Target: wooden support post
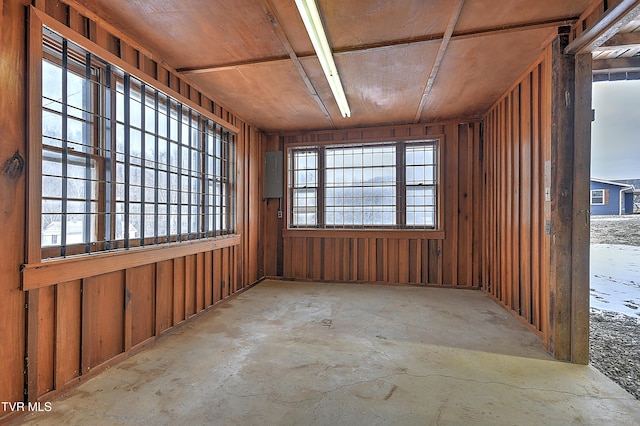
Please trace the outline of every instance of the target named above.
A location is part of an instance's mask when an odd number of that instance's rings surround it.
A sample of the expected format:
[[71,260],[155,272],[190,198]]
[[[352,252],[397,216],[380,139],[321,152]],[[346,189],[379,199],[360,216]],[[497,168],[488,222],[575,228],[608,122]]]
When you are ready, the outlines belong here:
[[575,77],[573,57],[564,54],[564,49],[568,43],[568,35],[560,35],[552,43],[552,101],[551,146],[551,219],[550,276],[550,350],[557,359],[571,361],[571,325],[572,259],[573,179],[574,153],[574,115],[573,117]]
[[568,35],[561,35],[552,42],[552,118],[551,141],[551,209],[550,286],[550,349],[557,359],[586,364],[588,360],[589,316],[589,224],[588,213],[589,203],[591,99],[591,54],[575,56],[563,54],[568,42]]
[[573,260],[572,269],[572,328],[571,333],[572,361],[581,364],[588,364],[589,360],[590,275],[589,266],[590,222],[589,218],[590,196],[591,127],[592,111],[592,55],[588,53],[575,56],[575,97],[573,193],[573,214],[572,247]]

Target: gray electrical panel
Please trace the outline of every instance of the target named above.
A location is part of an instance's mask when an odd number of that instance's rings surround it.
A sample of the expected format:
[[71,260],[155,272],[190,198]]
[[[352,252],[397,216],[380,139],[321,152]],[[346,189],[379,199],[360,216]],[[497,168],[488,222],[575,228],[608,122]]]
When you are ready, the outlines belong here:
[[264,184],[264,198],[283,198],[283,192],[284,164],[283,151],[273,151],[271,152],[265,152],[265,158],[264,171],[265,175]]

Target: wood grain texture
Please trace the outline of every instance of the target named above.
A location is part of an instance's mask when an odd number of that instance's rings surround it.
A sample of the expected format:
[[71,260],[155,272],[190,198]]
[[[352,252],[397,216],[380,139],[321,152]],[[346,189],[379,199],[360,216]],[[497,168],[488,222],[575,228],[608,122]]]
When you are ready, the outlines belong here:
[[[24,401],[25,319],[26,294],[20,290],[20,280],[19,265],[24,262],[25,242],[25,176],[23,171],[12,177],[0,171],[0,225],[5,239],[12,243],[3,245],[0,249],[0,299],[2,303],[0,314],[0,333],[3,337],[3,343],[0,348],[0,401]],[[18,152],[25,158],[26,125],[26,109],[23,101],[27,96],[24,78],[28,60],[25,56],[26,46],[25,6],[31,2],[22,1],[2,2],[0,9],[0,92],[0,127],[2,134],[2,141],[0,145],[0,166]],[[0,418],[5,414],[0,407]]]
[[[108,46],[102,46],[87,38],[81,37],[64,23],[66,19],[53,17],[35,8],[31,8],[31,16],[64,37],[72,39],[82,48],[95,54],[117,66],[126,72],[139,76],[144,79],[145,74],[140,61],[141,52],[125,40],[117,38],[117,44]],[[195,110],[204,114],[222,126],[237,134],[239,129],[234,125],[229,120],[207,110],[202,105],[202,97],[198,97],[196,103],[190,96],[191,91],[199,91],[195,84],[177,75],[177,71],[169,70],[171,78],[168,85],[157,80],[153,83],[157,88],[170,95],[181,100],[185,104]],[[69,6],[63,4],[63,8],[55,8],[56,12]],[[108,50],[109,46],[115,47],[115,51]],[[56,3],[51,1],[46,4]]]
[[81,361],[80,357],[81,335],[81,309],[82,305],[81,296],[81,288],[82,284],[81,280],[73,281],[59,284],[56,288],[57,297],[56,304],[61,307],[56,310],[56,318],[55,322],[56,326],[56,338],[55,349],[56,353],[55,380],[55,389],[65,388],[72,380],[80,375]]
[[576,145],[574,140],[588,140],[590,136],[590,62],[583,58],[574,64],[574,58],[563,54],[569,36],[560,34],[508,93],[503,96],[485,116],[484,166],[487,179],[482,192],[487,201],[484,208],[487,230],[483,268],[486,272],[484,290],[542,337],[546,347],[556,358],[581,363],[587,362],[588,329],[588,220],[585,213],[588,209],[589,150]]
[[[473,183],[482,179],[479,175],[481,168],[472,163],[480,158],[479,122],[461,123],[452,122],[430,125],[388,126],[377,128],[351,129],[347,131],[321,131],[281,136],[284,147],[318,143],[367,142],[435,137],[440,139],[440,155],[441,173],[439,186],[440,216],[441,229],[433,230],[307,230],[284,229],[280,232],[285,252],[284,277],[299,279],[318,279],[330,281],[428,284],[479,288],[482,281],[479,265],[481,253],[473,248],[481,243],[479,236],[482,198],[473,196]],[[275,254],[265,253],[265,263],[275,262]],[[315,272],[320,265],[323,274]]]
[[[22,401],[26,387],[29,401],[58,394],[117,361],[169,330],[190,315],[194,315],[260,278],[258,245],[260,228],[253,225],[260,216],[260,194],[245,177],[259,176],[263,133],[241,120],[170,66],[97,16],[76,3],[70,6],[54,0],[0,2],[1,33],[0,68],[0,121],[3,132],[0,157],[3,161],[18,153],[29,161],[30,197],[25,200],[25,169],[12,174],[0,173],[0,199],[4,235],[13,242],[2,251],[0,292],[3,300],[0,329],[10,345],[0,345],[0,401]],[[38,134],[40,110],[40,31],[43,22],[66,37],[170,94],[235,131],[244,130],[238,137],[238,197],[244,197],[237,205],[238,226],[236,235],[174,246],[148,247],[130,251],[43,262],[39,259],[39,216],[40,154],[35,143],[25,144],[28,136]],[[254,260],[248,263],[240,248],[242,244],[248,246]],[[25,346],[30,357],[25,380]],[[28,6],[31,2],[35,7],[27,21]],[[223,272],[226,292],[222,295]],[[27,49],[29,34],[32,40],[31,48]],[[25,249],[26,238],[30,240],[29,249]]]
[[123,335],[124,325],[125,291],[125,271],[120,271],[83,279],[83,323],[82,352],[86,357],[87,364],[83,365],[83,370],[87,371],[98,366],[124,351],[125,340]]
[[155,335],[155,307],[156,303],[155,299],[156,291],[156,265],[152,264],[134,268],[127,270],[127,294],[126,292],[127,299],[126,303],[130,307],[132,315],[131,328],[131,346],[133,347],[141,343],[147,339]]
[[38,316],[38,329],[37,368],[37,393],[41,395],[45,394],[54,389],[55,342],[56,338],[55,327],[55,317],[56,295],[55,289],[50,287],[39,291]]
[[564,50],[568,43],[568,35],[561,35],[552,42],[552,90],[551,113],[553,125],[551,129],[551,191],[552,195],[551,206],[551,236],[550,294],[551,300],[550,309],[551,343],[550,349],[555,356],[563,360],[571,360],[571,278],[573,265],[572,242],[573,192],[574,144],[574,123],[573,108],[574,104],[575,66],[573,57],[564,54]]
[[549,255],[542,244],[544,233],[545,205],[544,201],[545,145],[549,143],[540,130],[548,123],[545,119],[548,106],[551,102],[550,94],[541,83],[543,70],[550,58],[545,55],[540,58],[485,116],[483,164],[485,177],[480,195],[485,199],[483,216],[486,225],[482,259],[484,275],[483,290],[489,294],[539,334],[549,333],[540,319],[546,315],[549,307],[543,299],[541,294],[549,278],[543,264]]
[[571,346],[572,354],[571,361],[585,365],[589,363],[590,274],[589,268],[590,226],[589,214],[590,202],[590,170],[591,152],[589,144],[583,144],[579,142],[591,140],[591,94],[592,58],[590,54],[584,54],[575,56],[575,68],[576,72],[575,83],[574,139],[576,142],[574,147],[573,196],[573,213],[572,246],[573,259],[572,278],[572,296],[571,305],[572,309],[571,328],[572,341]]
[[213,239],[190,242],[176,243],[154,247],[138,248],[126,251],[98,254],[88,256],[54,260],[40,263],[23,265],[23,290],[48,286],[63,281],[68,281],[94,275],[106,273],[185,256],[238,244],[240,240],[240,235],[232,235]]
[[[107,367],[127,354],[138,350],[176,325],[211,307],[214,296],[217,303],[239,291],[238,274],[233,272],[238,262],[236,249],[230,247],[122,270],[49,286],[29,291],[31,317],[29,330],[31,355],[28,370],[30,395],[35,399],[58,394],[76,384],[85,376],[89,376]],[[220,283],[226,279],[224,294]],[[204,288],[208,280],[209,290]],[[221,262],[228,262],[224,268]],[[214,267],[216,260],[220,265]]]
[[186,260],[183,256],[182,258],[177,258],[173,260],[174,265],[173,286],[173,299],[174,303],[173,310],[174,315],[173,320],[174,324],[178,324],[186,319],[186,304],[187,296],[186,294],[187,288],[185,284],[186,279],[185,268]]
[[[558,272],[567,262],[550,266],[552,255],[566,248],[585,264],[583,216],[560,218],[560,226],[574,220],[574,226],[557,229],[555,241],[545,231],[546,222],[558,217],[558,205],[544,200],[545,188],[553,188],[553,199],[565,189],[572,192],[571,212],[584,210],[584,182],[564,189],[557,165],[566,162],[552,144],[561,139],[551,131],[556,122],[551,100],[555,89],[552,49],[546,49],[530,68],[523,72],[551,27],[535,26],[506,34],[477,27],[477,20],[494,29],[510,25],[514,15],[534,23],[543,21],[555,9],[554,19],[583,10],[589,1],[530,4],[518,0],[501,9],[466,1],[421,121],[440,120],[435,124],[377,126],[383,122],[411,122],[418,100],[413,82],[425,76],[399,74],[398,69],[428,70],[438,50],[432,40],[441,40],[453,3],[440,0],[434,13],[427,13],[420,0],[390,11],[397,22],[422,22],[394,27],[396,40],[421,39],[403,47],[385,46],[378,26],[365,23],[358,16],[385,6],[354,2],[350,6],[364,13],[352,13],[326,4],[335,39],[343,48],[336,61],[349,79],[365,88],[380,81],[380,71],[389,71],[393,77],[382,79],[386,95],[356,88],[355,119],[337,126],[368,126],[364,128],[308,131],[327,122],[301,83],[287,79],[295,69],[286,63],[261,64],[197,77],[198,83],[176,70],[175,66],[208,66],[214,57],[190,53],[204,48],[228,64],[261,56],[286,57],[286,50],[272,36],[272,24],[261,8],[218,15],[201,13],[212,4],[199,0],[190,6],[187,15],[155,13],[150,2],[104,1],[89,2],[70,0],[70,5],[54,0],[0,1],[0,124],[3,134],[0,163],[17,153],[28,159],[30,173],[0,174],[0,208],[4,237],[12,243],[0,249],[1,334],[8,344],[0,346],[0,401],[23,401],[25,387],[30,401],[61,392],[183,322],[266,275],[306,279],[480,287],[528,324],[558,356],[584,362],[588,292],[558,287],[567,284]],[[40,155],[28,138],[40,125],[39,58],[25,43],[42,23],[172,95],[238,133],[237,200],[238,225],[235,236],[200,243],[43,263],[39,259],[39,204],[38,189]],[[262,200],[263,153],[297,144],[389,140],[443,134],[439,232],[296,232],[283,230],[285,221],[277,218],[278,200]],[[180,34],[187,39],[200,36],[199,43],[168,42],[153,33],[153,22],[172,22],[171,30],[191,30],[188,25],[175,25],[175,19],[187,19],[189,14],[205,27],[203,16],[231,18],[250,29],[241,34],[264,34],[249,40],[232,37],[225,48],[196,32]],[[300,24],[286,28],[293,51],[301,52],[300,64],[312,81],[322,76]],[[268,136],[235,115],[225,101],[234,101],[257,121],[279,130]],[[565,176],[575,181],[586,174],[585,151],[561,146],[563,155],[573,154],[576,167]],[[492,78],[501,84],[493,84],[486,78],[496,56],[483,54],[488,39],[499,56],[512,58]],[[290,1],[272,0],[284,20],[296,14]],[[570,279],[584,286],[585,268],[571,268]],[[575,120],[584,122],[571,137],[586,137],[586,109]],[[140,15],[125,12],[133,7],[145,7],[143,27],[135,27]],[[294,88],[295,98],[282,99],[282,90]],[[585,58],[580,59],[581,78],[588,74]],[[504,76],[523,76],[500,97],[512,80]],[[256,103],[250,92],[272,97]],[[328,87],[319,83],[318,96],[328,96]],[[371,44],[371,49],[348,50],[359,43]],[[27,6],[32,4],[37,12],[27,21]],[[228,21],[214,31],[226,35]],[[586,16],[587,27],[600,12]],[[357,25],[364,38],[358,38],[351,24]],[[570,245],[561,240],[571,231]],[[455,68],[463,58],[468,66]],[[281,133],[304,128],[303,133]],[[402,111],[412,111],[404,121]],[[25,355],[29,358],[25,380]],[[382,122],[379,111],[388,111]],[[560,311],[569,304],[570,314]],[[482,123],[477,118],[487,110]]]
[[196,310],[197,289],[196,272],[197,265],[196,264],[196,255],[185,256],[185,318],[189,318],[195,314]]
[[[569,2],[515,0],[507,3],[493,2],[436,0],[432,1],[404,0],[398,4],[360,0],[341,2],[319,2],[320,11],[353,114],[349,120],[342,119],[294,3],[289,0],[265,0],[241,3],[194,0],[188,3],[172,0],[151,3],[121,0],[72,0],[72,5],[89,4],[91,20],[118,28],[118,37],[153,59],[162,58],[196,81],[203,91],[218,95],[220,101],[233,107],[249,121],[266,130],[272,131],[373,126],[388,123],[411,123],[417,117],[422,123],[451,118],[480,117],[538,55],[542,44],[559,26],[571,24],[592,0],[576,0]],[[256,102],[250,93],[260,93],[260,102]],[[434,87],[423,98],[425,85]],[[430,72],[442,63],[439,73]]]
[[174,325],[173,306],[173,276],[174,274],[173,269],[174,265],[172,260],[169,260],[156,263],[156,335],[159,335],[163,332],[169,329]]

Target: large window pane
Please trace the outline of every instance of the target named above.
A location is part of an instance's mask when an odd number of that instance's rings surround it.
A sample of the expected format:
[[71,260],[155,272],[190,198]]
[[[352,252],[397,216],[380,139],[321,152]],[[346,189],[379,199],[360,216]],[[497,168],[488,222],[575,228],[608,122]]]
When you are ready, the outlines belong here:
[[51,31],[44,28],[42,70],[42,206],[41,225],[43,257],[56,257],[141,245],[186,240],[233,232],[235,140],[231,133],[203,115],[118,68],[103,61]]
[[294,189],[294,197],[293,220],[295,224],[303,226],[315,226],[317,223],[317,200],[316,189]]
[[292,210],[291,221],[294,226],[307,227],[315,227],[318,222],[317,212],[318,210],[317,198],[318,176],[318,150],[302,150],[293,152],[291,160],[295,166],[291,177],[292,181],[292,190],[291,194]]
[[392,146],[367,146],[348,148],[326,148],[327,169],[326,167],[325,197],[326,225],[333,226],[352,226],[395,225],[396,193],[396,177],[395,156],[396,148]]
[[407,187],[407,225],[412,226],[435,226],[435,190],[431,187]]
[[406,226],[429,227],[436,227],[436,179],[435,144],[420,144],[406,147],[405,153],[406,157]]
[[358,145],[294,148],[289,150],[289,179],[291,212],[289,226],[295,227],[365,228],[369,227],[392,228],[414,227],[437,228],[437,140]]

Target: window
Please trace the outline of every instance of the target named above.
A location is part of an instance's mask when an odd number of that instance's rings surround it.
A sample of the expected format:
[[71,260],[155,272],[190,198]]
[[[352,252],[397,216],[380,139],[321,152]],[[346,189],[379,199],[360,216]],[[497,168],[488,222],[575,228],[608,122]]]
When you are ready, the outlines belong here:
[[290,148],[288,153],[289,159],[289,203],[290,209],[289,228],[437,228],[437,140],[414,141],[353,145],[338,145]]
[[594,189],[596,190],[591,190],[591,204],[594,205],[601,205],[608,204],[608,190],[604,189]]
[[204,238],[233,233],[234,183],[231,178],[233,174],[235,135],[212,120],[124,71],[104,61],[51,31],[44,29],[42,68],[42,184],[41,245],[43,258],[58,257],[123,248]]
[[318,150],[297,150],[293,152],[291,160],[293,164],[293,169],[290,181],[292,186],[292,214],[293,222],[296,226],[311,227],[318,225]]

